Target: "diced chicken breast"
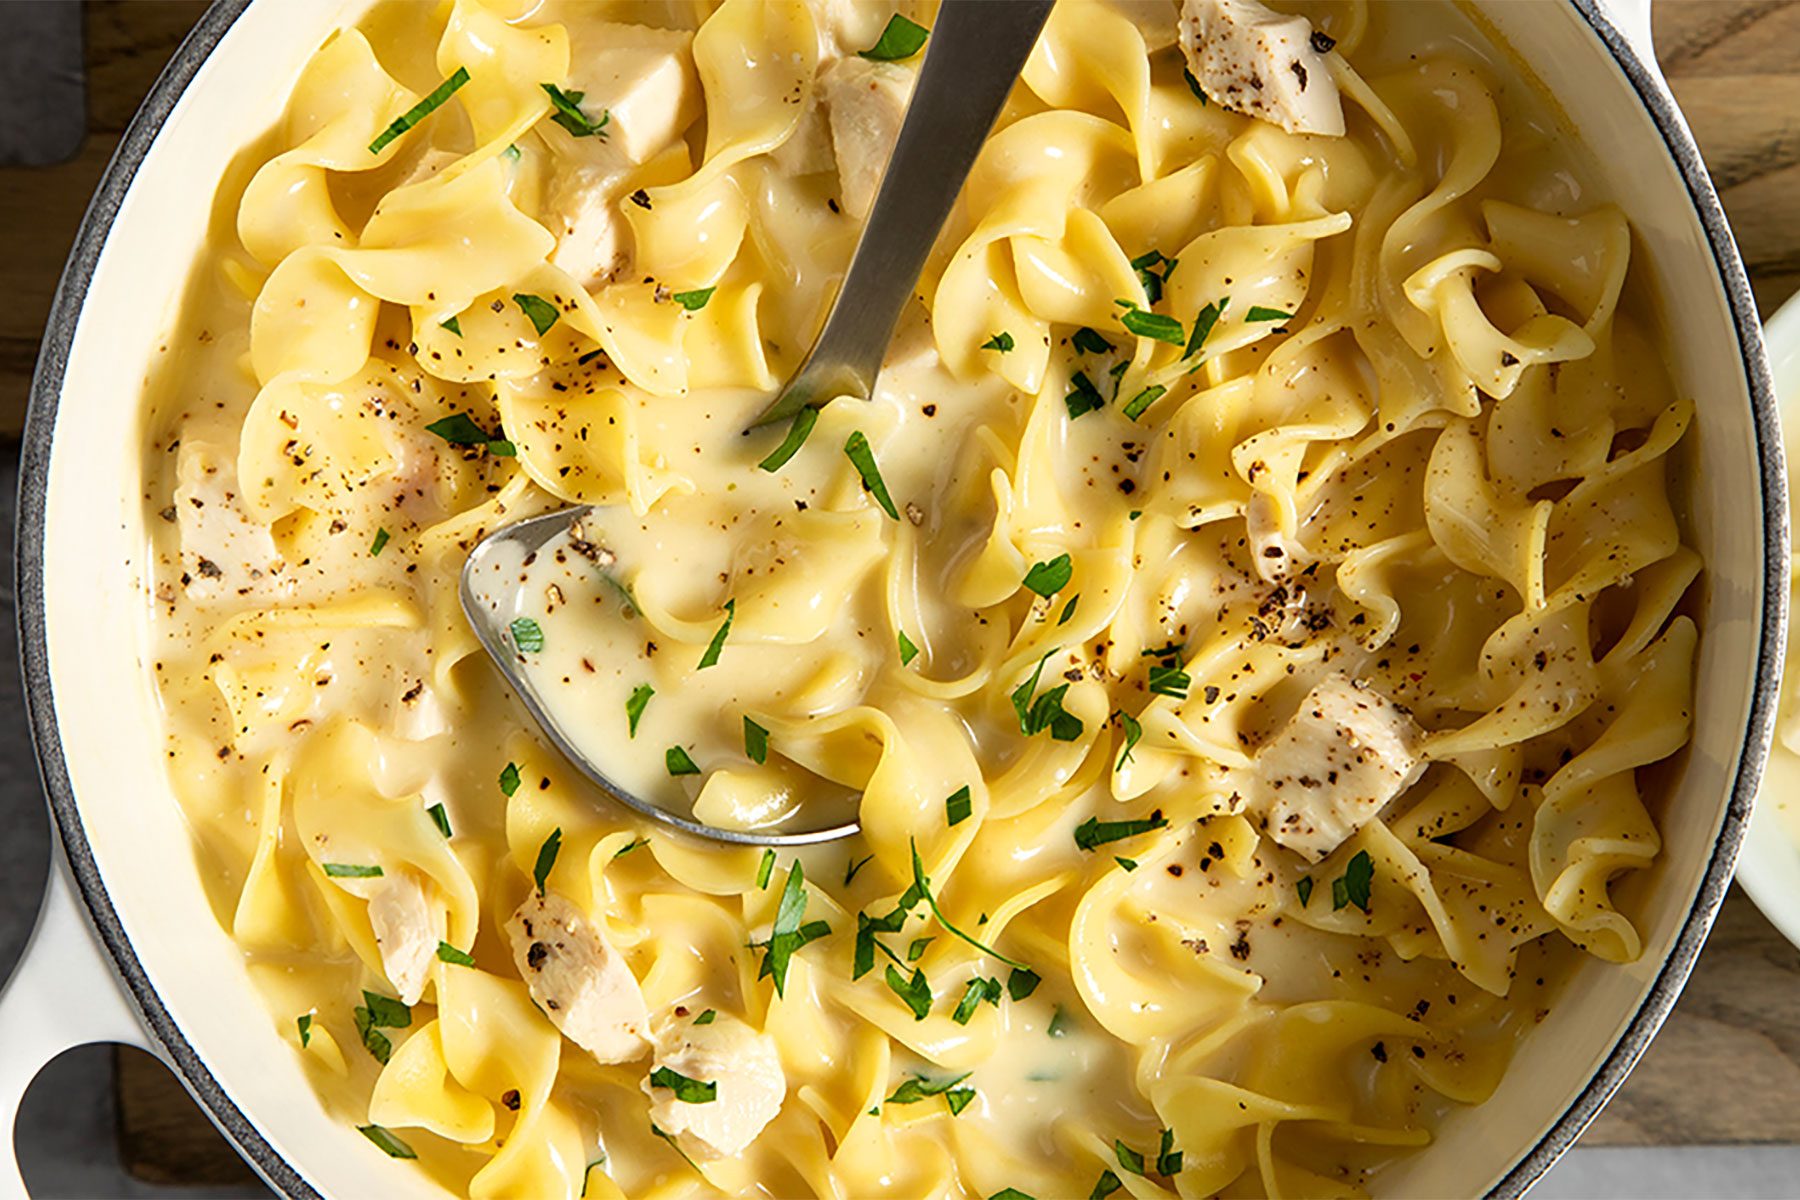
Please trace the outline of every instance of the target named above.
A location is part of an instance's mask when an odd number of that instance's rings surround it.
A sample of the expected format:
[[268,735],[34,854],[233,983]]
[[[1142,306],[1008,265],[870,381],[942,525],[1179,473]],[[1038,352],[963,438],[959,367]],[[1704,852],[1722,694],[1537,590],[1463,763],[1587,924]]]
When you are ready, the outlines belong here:
[[700,117],[704,101],[691,50],[693,33],[624,23],[571,21],[568,92],[582,92],[581,107],[594,120],[606,112],[605,143],[634,165],[649,160],[679,138]]
[[852,57],[840,60],[820,75],[819,85],[828,116],[840,183],[840,199],[845,210],[859,221],[867,217],[896,144],[916,75],[905,67]]
[[417,1004],[429,979],[438,944],[444,940],[447,914],[442,904],[434,903],[428,891],[429,884],[412,870],[401,870],[388,873],[370,895],[367,911],[387,977],[405,1005]]
[[699,118],[703,99],[691,52],[692,33],[612,22],[572,22],[571,27],[571,66],[566,91],[582,93],[578,106],[594,121],[607,114],[603,136],[575,137],[548,120],[538,126],[556,158],[546,185],[542,221],[558,239],[550,260],[592,290],[619,278],[630,261],[629,227],[620,209],[631,169],[669,147]]
[[566,898],[557,893],[530,894],[506,925],[516,965],[532,996],[553,1023],[568,1038],[603,1063],[625,1062],[639,1057],[648,1046],[648,1010],[638,982],[621,955],[608,942],[601,928]]
[[172,511],[163,514],[176,522],[179,535],[183,584],[190,599],[203,602],[249,594],[266,598],[285,594],[291,586],[282,574],[285,565],[267,526],[251,521],[241,507],[234,456],[221,448],[201,441],[183,440],[179,451]]
[[1274,841],[1315,863],[1326,857],[1416,780],[1426,767],[1418,755],[1422,732],[1404,708],[1342,673],[1335,673],[1314,688],[1285,727],[1266,744],[1257,757],[1264,823]]
[[1280,15],[1254,0],[1183,0],[1178,36],[1189,68],[1205,94],[1222,106],[1278,125],[1290,132],[1342,136],[1344,125],[1340,95],[1324,57],[1333,44],[1325,35],[1316,33],[1304,17]]
[[[652,1124],[673,1137],[686,1153],[698,1160],[729,1158],[743,1153],[779,1112],[786,1095],[786,1081],[775,1039],[722,1012],[708,1025],[697,1025],[688,1018],[676,1018],[658,1032],[651,1074],[642,1085],[650,1099]],[[674,1088],[655,1082],[658,1071],[666,1071],[701,1084],[715,1084],[714,1098],[698,1102],[679,1099]]]

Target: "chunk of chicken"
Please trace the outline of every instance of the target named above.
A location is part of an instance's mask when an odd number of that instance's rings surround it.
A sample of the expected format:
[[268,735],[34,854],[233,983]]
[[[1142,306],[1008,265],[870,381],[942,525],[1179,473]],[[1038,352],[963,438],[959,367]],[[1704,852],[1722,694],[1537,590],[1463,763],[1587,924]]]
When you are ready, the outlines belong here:
[[291,585],[282,575],[285,565],[267,526],[252,521],[241,507],[234,456],[220,447],[201,441],[183,440],[177,459],[177,480],[171,512],[164,513],[176,522],[180,543],[182,583],[190,599],[203,602],[248,594],[266,598],[286,594]]
[[1269,835],[1279,844],[1316,863],[1326,857],[1416,780],[1426,766],[1418,757],[1422,732],[1408,713],[1386,697],[1339,672],[1328,677],[1311,691],[1289,722],[1263,748],[1257,758],[1263,816]]
[[[582,93],[580,107],[594,120],[607,113],[604,143],[633,165],[647,161],[677,140],[702,115],[703,96],[692,54],[693,33],[624,23],[571,21],[568,91]],[[600,139],[570,139],[589,143]]]
[[843,208],[858,221],[867,217],[896,144],[915,80],[914,72],[904,67],[857,58],[844,58],[821,74],[819,84],[827,112],[840,183],[840,194]]
[[608,942],[601,928],[562,895],[531,893],[506,924],[516,965],[532,996],[553,1023],[568,1038],[603,1063],[626,1062],[641,1056],[648,1043],[648,1012],[639,984],[620,954]]
[[677,141],[702,112],[701,91],[691,52],[692,33],[610,22],[572,22],[571,27],[571,69],[566,91],[581,93],[579,107],[594,122],[606,115],[603,136],[575,137],[548,120],[538,126],[557,157],[546,186],[542,219],[558,240],[550,261],[592,289],[618,278],[630,260],[628,225],[620,210],[631,170]]
[[[733,1157],[743,1152],[779,1113],[786,1094],[786,1081],[775,1039],[722,1012],[708,1025],[697,1025],[688,1018],[678,1018],[658,1031],[652,1073],[642,1085],[650,1099],[652,1124],[674,1138],[688,1155],[703,1160]],[[675,1091],[654,1081],[660,1069],[697,1082],[715,1084],[714,1098],[698,1102],[678,1100]]]
[[1340,95],[1324,57],[1333,44],[1303,17],[1280,15],[1254,0],[1183,0],[1178,37],[1190,70],[1207,96],[1222,106],[1278,125],[1290,132],[1341,136],[1345,130]]
[[404,869],[388,873],[370,895],[367,912],[386,974],[402,1002],[410,1006],[419,1002],[430,976],[438,945],[445,939],[446,909],[429,895],[429,884],[415,871]]

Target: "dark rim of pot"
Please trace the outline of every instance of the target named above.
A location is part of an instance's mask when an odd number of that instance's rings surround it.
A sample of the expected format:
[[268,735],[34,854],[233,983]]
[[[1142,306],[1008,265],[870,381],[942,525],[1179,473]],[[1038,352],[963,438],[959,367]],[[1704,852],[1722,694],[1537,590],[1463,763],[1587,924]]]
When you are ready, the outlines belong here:
[[[16,541],[19,632],[26,702],[47,799],[61,845],[92,922],[145,1023],[207,1114],[279,1193],[295,1200],[315,1200],[319,1195],[277,1151],[231,1099],[192,1047],[150,983],[116,913],[86,837],[65,762],[56,718],[48,659],[41,555],[53,430],[74,333],[95,268],[123,199],[171,110],[250,0],[216,0],[167,65],[128,128],[85,215],[53,303],[36,368],[21,453]],[[1684,180],[1732,310],[1756,427],[1765,532],[1761,646],[1750,720],[1717,842],[1692,908],[1651,989],[1588,1085],[1493,1187],[1495,1197],[1518,1197],[1571,1145],[1623,1080],[1672,1008],[1727,890],[1771,737],[1787,600],[1785,486],[1774,392],[1763,351],[1756,305],[1717,197],[1693,140],[1668,94],[1594,0],[1570,0],[1619,65],[1660,133]]]

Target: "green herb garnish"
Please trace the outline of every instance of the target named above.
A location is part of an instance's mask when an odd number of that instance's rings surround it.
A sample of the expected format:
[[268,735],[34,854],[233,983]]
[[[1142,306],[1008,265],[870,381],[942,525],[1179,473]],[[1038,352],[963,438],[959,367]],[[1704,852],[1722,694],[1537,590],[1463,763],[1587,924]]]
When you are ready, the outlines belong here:
[[1023,578],[1023,586],[1047,600],[1066,587],[1072,577],[1072,562],[1069,554],[1065,553],[1050,561],[1034,563]]
[[1076,372],[1071,378],[1071,390],[1065,397],[1065,404],[1071,421],[1087,413],[1104,407],[1105,402],[1095,386],[1084,372]]
[[885,969],[884,978],[889,989],[902,1000],[913,1013],[916,1020],[923,1021],[929,1014],[933,1000],[931,989],[921,970],[915,969],[909,979],[890,964]]
[[760,469],[773,473],[787,463],[806,441],[817,422],[818,414],[816,408],[804,407],[796,414],[785,438],[770,454],[759,463]]
[[408,131],[449,99],[456,91],[469,82],[470,76],[466,68],[460,68],[425,97],[386,127],[368,146],[370,154],[379,154],[385,147]]
[[552,116],[553,121],[574,137],[606,136],[604,131],[610,120],[610,113],[604,110],[598,122],[589,119],[579,106],[585,95],[582,91],[566,92],[551,83],[541,83],[540,87],[549,97],[554,109]]
[[531,294],[518,293],[513,295],[512,299],[528,319],[539,337],[543,336],[555,325],[560,315],[556,307],[541,297]]
[[679,745],[669,746],[665,752],[665,762],[667,773],[672,777],[678,777],[701,774],[701,770],[684,747]]
[[1248,311],[1244,319],[1248,323],[1283,321],[1292,319],[1296,314],[1271,307],[1257,306],[1253,305]]
[[404,1141],[388,1130],[378,1125],[371,1124],[356,1127],[358,1131],[390,1157],[401,1159],[417,1159],[416,1152]]
[[718,1088],[716,1082],[695,1080],[666,1067],[659,1067],[650,1074],[650,1086],[670,1089],[678,1101],[692,1104],[716,1102]]
[[1123,1187],[1122,1182],[1114,1172],[1109,1169],[1104,1170],[1089,1194],[1088,1200],[1103,1200]]
[[1123,750],[1115,766],[1115,771],[1120,770],[1131,760],[1132,751],[1142,738],[1142,724],[1132,715],[1121,710],[1115,714],[1125,732],[1126,738]]
[[847,865],[844,881],[844,886],[848,887],[862,868],[872,861],[874,855],[871,854],[860,860],[854,860]]
[[1168,820],[1158,812],[1145,819],[1103,822],[1091,817],[1074,830],[1074,839],[1079,849],[1092,852],[1098,846],[1167,827]]
[[541,845],[533,868],[533,877],[537,892],[542,897],[545,893],[545,884],[559,854],[562,838],[562,830],[557,826]]
[[693,1024],[697,1026],[704,1026],[712,1024],[716,1019],[717,1014],[716,1010],[709,1008],[701,1013],[694,1019]]
[[448,839],[454,836],[445,806],[441,801],[430,806],[426,811],[443,836]]
[[458,316],[454,316],[440,323],[440,327],[458,337],[463,337]]
[[1177,263],[1175,259],[1167,258],[1158,251],[1152,250],[1130,261],[1130,265],[1136,273],[1150,304],[1154,305],[1162,299],[1167,281]]
[[[451,445],[466,446],[487,446],[491,452],[507,457],[515,452],[510,443],[495,435],[490,435],[466,413],[457,412],[425,426],[426,431],[439,437]],[[495,449],[503,446],[506,450]]]
[[1144,1156],[1127,1145],[1120,1140],[1115,1139],[1114,1147],[1117,1160],[1122,1168],[1133,1174],[1141,1176],[1146,1175]]
[[655,694],[653,687],[648,684],[639,684],[632,692],[625,703],[625,711],[628,718],[629,737],[634,738],[641,718],[650,700]]
[[948,826],[953,827],[970,817],[972,810],[971,788],[965,784],[946,799],[946,816]]
[[1122,300],[1115,302],[1127,309],[1119,319],[1127,330],[1138,336],[1179,346],[1183,345],[1186,339],[1181,324],[1175,318],[1143,309],[1131,302]]
[[893,1094],[886,1098],[886,1103],[903,1104],[917,1103],[932,1097],[944,1094],[969,1077],[973,1073],[965,1073],[948,1079],[934,1081],[915,1075],[902,1082]]
[[1184,358],[1192,357],[1199,353],[1211,332],[1223,314],[1229,302],[1229,297],[1225,297],[1204,307],[1197,315],[1193,331],[1184,351]]
[[918,648],[908,637],[904,631],[898,631],[897,636],[898,650],[903,665],[909,665],[920,652]]
[[313,1020],[313,1014],[309,1013],[297,1017],[296,1025],[301,1045],[304,1049],[309,1045]]
[[1167,393],[1168,389],[1162,385],[1150,385],[1139,392],[1125,405],[1122,411],[1127,418],[1135,421],[1157,400]]
[[756,877],[756,886],[760,889],[766,889],[777,861],[775,852],[772,847],[764,850]]
[[716,290],[716,286],[707,288],[674,293],[672,299],[690,313],[704,308],[711,298]]
[[1072,345],[1078,352],[1090,354],[1102,354],[1110,352],[1114,349],[1113,345],[1095,330],[1083,326],[1077,331],[1072,340]]
[[1183,66],[1183,76],[1190,90],[1204,107],[1210,104],[1209,98],[1202,88],[1197,79],[1188,67]]
[[1152,665],[1149,669],[1148,678],[1148,688],[1151,693],[1185,701],[1192,683],[1191,676],[1178,666],[1170,663]]
[[471,955],[444,941],[440,941],[436,951],[436,957],[441,961],[455,965],[470,967],[475,966],[475,961]]
[[1070,685],[1065,683],[1052,688],[1039,696],[1033,697],[1044,666],[1054,651],[1045,655],[1029,678],[1012,692],[1011,699],[1024,734],[1032,737],[1048,728],[1054,741],[1073,741],[1080,737],[1084,728],[1082,721],[1065,710],[1062,703]]
[[912,57],[924,46],[929,35],[929,29],[897,13],[890,17],[876,44],[868,49],[859,52],[859,56],[874,61],[890,62],[903,60]]
[[521,776],[517,764],[509,761],[498,776],[498,785],[503,794],[509,798],[517,792],[521,784]]
[[1015,342],[1011,334],[1003,331],[992,336],[988,341],[983,343],[980,348],[984,350],[994,350],[1002,353],[1009,352],[1015,348]]
[[[964,932],[949,921],[942,912],[930,887],[930,881],[923,871],[921,859],[915,843],[911,845],[913,881],[907,895],[923,899],[943,928],[971,946],[1017,969],[1027,969],[1023,963],[1010,958]],[[905,907],[910,910],[911,905]]]
[[1174,1132],[1166,1128],[1161,1131],[1159,1149],[1155,1167],[1157,1174],[1166,1177],[1173,1177],[1183,1170],[1184,1153],[1174,1148]]
[[1347,863],[1344,875],[1333,881],[1333,912],[1352,904],[1365,913],[1369,913],[1374,871],[1372,860],[1367,851],[1359,851]]
[[905,958],[909,964],[916,963],[928,947],[931,942],[935,940],[935,935],[926,935],[913,940],[907,951]]
[[802,924],[807,905],[802,864],[797,859],[790,869],[783,890],[758,978],[772,977],[778,996],[784,995],[785,976],[793,954],[810,941],[829,932],[829,927],[824,921]]
[[375,878],[382,877],[384,873],[382,867],[375,865],[345,864],[338,863],[324,863],[321,868],[326,876],[334,878]]
[[1007,984],[1007,991],[1010,998],[1015,1001],[1021,1001],[1029,997],[1037,989],[1042,979],[1033,971],[1028,968],[1021,967],[1015,969],[1010,973]]
[[1001,997],[1003,989],[997,978],[978,978],[969,981],[964,994],[952,1016],[953,1021],[960,1025],[966,1025],[981,1002],[985,1002],[997,1006]]
[[724,619],[699,660],[696,670],[709,668],[715,665],[718,661],[733,621],[735,613],[735,598],[727,600],[724,606]]
[[379,556],[390,540],[390,533],[385,527],[379,529],[372,542],[369,552],[370,556]]
[[518,618],[510,623],[510,632],[516,648],[522,652],[540,652],[544,645],[544,635],[538,622],[530,618]]
[[892,518],[898,520],[898,512],[883,480],[866,436],[860,431],[855,431],[848,438],[843,451],[859,472],[864,486],[874,497],[882,509]]
[[1115,856],[1115,860],[1122,868],[1128,872],[1132,872],[1138,869],[1139,865],[1136,860],[1121,856]]
[[1296,888],[1302,907],[1308,905],[1314,889],[1314,881],[1309,875],[1297,880]]
[[743,719],[745,752],[748,757],[757,764],[765,764],[768,752],[768,730],[758,724],[746,715]]
[[1077,594],[1070,598],[1064,606],[1057,622],[1058,626],[1066,625],[1075,613],[1081,595]]

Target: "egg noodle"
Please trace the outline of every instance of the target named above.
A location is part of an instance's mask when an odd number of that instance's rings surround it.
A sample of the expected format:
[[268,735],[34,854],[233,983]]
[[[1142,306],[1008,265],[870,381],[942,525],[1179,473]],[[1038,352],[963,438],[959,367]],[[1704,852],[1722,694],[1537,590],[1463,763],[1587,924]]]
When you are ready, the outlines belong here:
[[[1344,107],[1344,137],[1297,134],[1209,103],[1185,73],[1173,6],[1060,2],[904,316],[874,399],[838,398],[800,423],[744,432],[806,350],[857,239],[813,96],[827,61],[874,45],[894,7],[776,0],[641,4],[453,0],[380,5],[311,56],[278,127],[238,157],[146,405],[158,640],[169,766],[216,910],[329,1110],[456,1192],[474,1197],[1358,1195],[1383,1163],[1426,1144],[1447,1110],[1484,1101],[1579,950],[1629,963],[1640,937],[1608,890],[1660,849],[1637,775],[1688,740],[1696,627],[1681,608],[1702,567],[1672,509],[1670,457],[1689,426],[1631,275],[1626,219],[1589,192],[1556,124],[1460,16],[1409,33],[1435,4],[1307,6]],[[778,1056],[777,1113],[741,1152],[714,1155],[651,1111],[703,1109],[643,1052],[609,1063],[567,1038],[507,931],[523,905],[558,903],[629,970],[657,1036],[714,1025]],[[559,556],[562,584],[524,588],[512,632],[522,658],[616,777],[729,825],[776,824],[848,800],[861,832],[799,853],[699,843],[634,818],[548,746],[484,656],[458,605],[458,570],[485,533],[578,502],[594,561]],[[1274,840],[1256,803],[1261,756],[1317,684],[1347,675],[1412,715],[1425,773],[1317,862]],[[704,101],[669,141],[604,178],[625,264],[594,281],[566,260],[555,199],[578,166],[628,143],[631,113],[583,107],[571,44],[610,37],[608,21],[665,27]]]

